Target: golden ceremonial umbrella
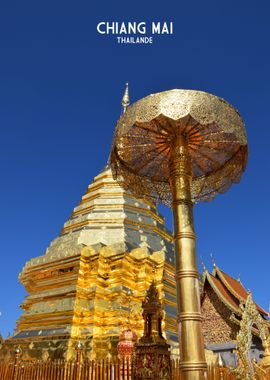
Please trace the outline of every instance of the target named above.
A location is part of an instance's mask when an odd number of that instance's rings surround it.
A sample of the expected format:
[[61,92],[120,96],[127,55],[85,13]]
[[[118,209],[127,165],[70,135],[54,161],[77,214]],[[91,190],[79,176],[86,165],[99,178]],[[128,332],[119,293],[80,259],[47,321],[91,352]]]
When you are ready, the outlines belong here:
[[114,176],[122,185],[137,196],[163,203],[173,208],[176,257],[176,276],[181,368],[184,379],[195,380],[204,378],[206,368],[201,327],[199,280],[196,257],[195,235],[193,223],[193,203],[201,200],[206,201],[212,200],[218,193],[223,193],[234,183],[238,183],[247,163],[247,140],[243,122],[238,112],[223,99],[201,91],[175,89],[150,95],[129,106],[119,119],[116,128],[111,154],[111,166]]

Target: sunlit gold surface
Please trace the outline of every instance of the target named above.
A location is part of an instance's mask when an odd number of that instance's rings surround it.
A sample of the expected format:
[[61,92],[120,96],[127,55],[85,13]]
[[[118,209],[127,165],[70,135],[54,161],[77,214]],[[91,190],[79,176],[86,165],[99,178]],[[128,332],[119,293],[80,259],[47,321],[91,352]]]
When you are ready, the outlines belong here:
[[112,168],[118,177],[122,176],[125,180],[122,185],[127,188],[136,190],[136,194],[171,205],[172,200],[169,182],[170,175],[169,166],[172,142],[179,133],[186,137],[188,145],[188,150],[191,157],[193,180],[191,184],[191,198],[195,201],[202,200],[206,201],[214,198],[217,193],[223,193],[234,183],[239,182],[242,173],[245,168],[247,159],[247,141],[242,119],[236,110],[222,99],[204,92],[188,90],[172,90],[151,95],[138,101],[129,107],[119,120],[116,129],[111,157]]
[[[133,380],[132,373],[134,364],[133,360],[124,360],[114,357],[107,361],[101,360],[91,361],[84,356],[78,365],[76,360],[68,361],[61,360],[59,361],[39,361],[34,363],[20,360],[14,366],[14,360],[9,363],[0,362],[0,380],[49,380],[95,380],[107,379],[114,380]],[[208,367],[207,380],[236,380],[228,368],[220,368],[217,363]],[[171,360],[172,375],[170,380],[184,380],[179,371],[179,364],[178,360]],[[265,380],[264,375],[255,380]],[[150,378],[143,378],[145,380]],[[125,373],[125,379],[123,375]]]
[[163,314],[162,305],[160,301],[159,294],[155,281],[153,281],[147,291],[146,296],[142,304],[144,323],[144,330],[143,335],[135,346],[134,371],[133,376],[133,380],[143,380],[147,379],[152,380],[172,380],[171,373],[170,353],[169,346],[163,336],[162,327],[162,322]]
[[238,182],[246,165],[247,155],[247,142],[243,123],[238,113],[225,100],[203,92],[187,90],[173,90],[148,96],[140,100],[128,108],[118,121],[111,154],[111,165],[115,178],[121,181],[125,187],[137,195],[162,202],[173,207],[176,256],[176,276],[180,350],[181,360],[180,366],[185,380],[200,380],[204,378],[206,368],[201,327],[201,319],[199,289],[199,279],[196,258],[195,234],[193,224],[193,201],[213,199],[216,194],[226,191],[232,183]]
[[143,321],[141,313],[141,303],[152,280],[154,266],[159,290],[161,291],[163,304],[165,311],[164,330],[171,345],[173,355],[178,355],[176,317],[176,294],[175,287],[172,236],[165,228],[164,219],[158,212],[154,204],[137,199],[121,187],[113,178],[110,168],[106,167],[94,180],[64,226],[60,234],[50,245],[44,255],[34,258],[27,262],[19,278],[29,293],[22,304],[23,313],[18,320],[15,336],[6,340],[0,352],[0,359],[9,357],[17,345],[21,345],[23,352],[23,359],[70,358],[74,355],[74,348],[78,339],[82,341],[88,358],[104,358],[116,354],[119,335],[127,327],[128,313],[128,291],[132,290],[131,303],[131,327],[140,337],[143,329]]
[[[255,303],[252,298],[252,294],[249,292],[245,305],[241,303],[242,319],[240,323],[240,329],[237,335],[237,346],[236,351],[238,359],[238,364],[234,371],[234,372],[239,379],[256,380],[257,376],[264,372],[270,374],[270,339],[268,322],[262,318]],[[256,328],[262,341],[264,352],[262,360],[258,364],[251,360],[250,353],[252,342],[252,327]]]
[[197,269],[196,254],[196,237],[193,224],[193,214],[190,190],[192,179],[191,159],[188,153],[188,144],[180,135],[174,142],[172,149],[170,164],[170,179],[173,201],[172,205],[174,216],[175,246],[176,256],[176,278],[178,302],[177,303],[178,309],[179,337],[181,361],[180,365],[184,378],[189,379],[202,379],[206,367],[201,322],[199,280],[199,274]]

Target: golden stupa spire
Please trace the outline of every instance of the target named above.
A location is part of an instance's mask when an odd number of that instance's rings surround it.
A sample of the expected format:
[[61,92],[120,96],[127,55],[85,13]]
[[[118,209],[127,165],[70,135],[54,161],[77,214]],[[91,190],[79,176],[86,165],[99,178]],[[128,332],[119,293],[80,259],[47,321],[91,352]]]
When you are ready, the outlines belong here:
[[127,81],[126,85],[124,95],[122,99],[123,114],[125,112],[127,108],[130,104],[129,91],[129,85]]
[[[121,102],[122,106],[122,112],[124,113],[129,105],[130,105],[129,90],[129,86],[128,82],[126,82],[125,87],[125,89],[123,97]],[[106,167],[109,168],[110,164],[110,153],[107,160],[107,162]]]

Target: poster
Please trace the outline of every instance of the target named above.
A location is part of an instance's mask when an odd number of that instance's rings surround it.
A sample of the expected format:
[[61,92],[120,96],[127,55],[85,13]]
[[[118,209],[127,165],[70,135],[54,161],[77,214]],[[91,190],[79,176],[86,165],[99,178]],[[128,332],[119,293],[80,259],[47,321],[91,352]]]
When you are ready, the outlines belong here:
[[[92,1],[66,2],[5,2],[0,5],[0,55],[1,207],[0,332],[3,338],[13,335],[16,330],[16,322],[22,314],[19,306],[32,289],[29,282],[27,291],[17,279],[26,262],[43,254],[59,233],[88,186],[108,161],[115,126],[123,111],[121,101],[128,81],[130,102],[134,102],[150,94],[173,89],[188,89],[208,92],[225,99],[238,110],[245,123],[249,149],[248,164],[239,184],[231,187],[229,191],[209,203],[198,203],[195,207],[195,227],[197,235],[197,256],[202,273],[201,256],[208,269],[212,271],[212,258],[222,270],[241,281],[252,293],[256,302],[268,312],[269,300],[268,272],[269,262],[268,246],[269,182],[268,178],[269,106],[269,6],[265,0],[257,4],[251,1],[219,2],[211,1],[125,2]],[[169,231],[173,228],[171,210],[159,205]]]

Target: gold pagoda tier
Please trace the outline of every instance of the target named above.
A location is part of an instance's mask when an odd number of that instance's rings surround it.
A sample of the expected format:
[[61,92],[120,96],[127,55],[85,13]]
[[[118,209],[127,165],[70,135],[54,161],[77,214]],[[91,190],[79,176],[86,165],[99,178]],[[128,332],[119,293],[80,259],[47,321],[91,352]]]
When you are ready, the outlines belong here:
[[0,357],[11,355],[15,347],[21,346],[23,359],[50,358],[71,358],[75,352],[74,347],[78,340],[83,342],[86,355],[90,358],[102,358],[117,354],[117,345],[120,333],[127,327],[130,314],[130,328],[140,337],[143,332],[143,322],[141,305],[154,275],[158,290],[162,296],[162,302],[165,315],[163,332],[172,348],[171,352],[177,355],[178,349],[176,315],[176,301],[174,255],[171,233],[166,230],[163,218],[152,203],[137,199],[113,180],[110,168],[107,166],[94,180],[64,226],[60,234],[51,244],[44,254],[27,262],[19,278],[29,294],[20,307],[25,311],[18,320],[15,335],[6,340],[0,352]]

